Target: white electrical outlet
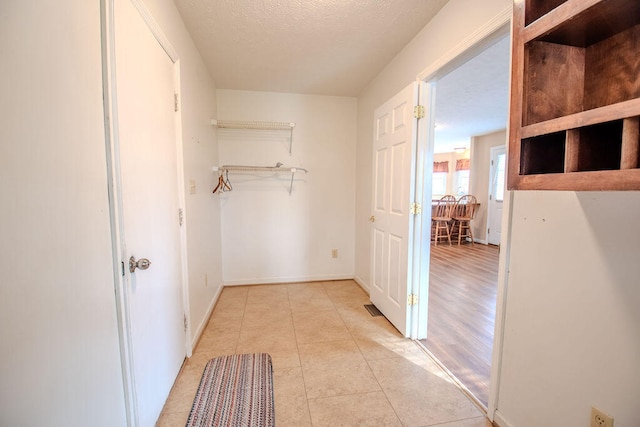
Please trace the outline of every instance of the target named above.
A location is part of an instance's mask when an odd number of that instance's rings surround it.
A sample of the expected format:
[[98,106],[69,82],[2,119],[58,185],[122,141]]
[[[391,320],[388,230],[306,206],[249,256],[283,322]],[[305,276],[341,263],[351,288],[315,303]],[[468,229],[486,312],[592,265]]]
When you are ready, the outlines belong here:
[[613,427],[614,418],[606,414],[595,407],[591,407],[590,427]]
[[331,252],[331,257],[334,258],[338,258],[338,249],[332,249]]

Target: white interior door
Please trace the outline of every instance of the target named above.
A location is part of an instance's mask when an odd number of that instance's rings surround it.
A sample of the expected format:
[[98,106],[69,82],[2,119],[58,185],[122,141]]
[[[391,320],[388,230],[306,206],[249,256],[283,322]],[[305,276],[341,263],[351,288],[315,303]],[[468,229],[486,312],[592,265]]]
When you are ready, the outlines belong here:
[[[175,68],[173,63],[151,32],[138,11],[129,0],[114,0],[115,54],[119,157],[123,223],[125,288],[129,322],[128,336],[130,344],[134,395],[138,426],[154,426],[185,357],[185,340],[180,229],[178,217],[179,206],[177,152],[176,113],[174,107]],[[147,270],[140,269],[130,272],[128,263],[131,256],[150,260],[151,264]]]
[[372,302],[403,335],[407,336],[409,332],[408,294],[411,269],[409,251],[412,246],[412,221],[410,221],[410,206],[413,193],[415,172],[414,159],[416,139],[416,120],[413,116],[413,109],[418,99],[418,85],[413,83],[374,111],[374,134],[372,216],[372,264],[370,296]]
[[500,245],[501,229],[504,197],[505,193],[506,152],[506,146],[491,147],[490,183],[488,213],[488,244]]

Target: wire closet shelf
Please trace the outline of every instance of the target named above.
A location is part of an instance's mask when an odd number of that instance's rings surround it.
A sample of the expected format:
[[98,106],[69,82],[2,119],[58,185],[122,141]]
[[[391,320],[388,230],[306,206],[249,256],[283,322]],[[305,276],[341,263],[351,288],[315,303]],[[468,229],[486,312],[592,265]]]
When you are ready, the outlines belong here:
[[[283,165],[280,161],[274,166],[262,166],[240,165],[231,165],[215,166],[211,169],[215,172],[218,172],[219,176],[219,184],[213,192],[216,193],[220,188],[220,192],[225,192],[224,188],[231,190],[228,180],[228,172],[252,172],[285,173],[291,173],[291,177],[289,191],[291,195],[292,191],[295,173],[304,172],[306,175],[309,171],[307,169],[299,167],[282,167]],[[227,182],[224,181],[226,178]]]
[[249,121],[227,120],[215,120],[211,120],[211,124],[215,127],[222,129],[236,129],[259,130],[287,130],[290,132],[289,139],[289,155],[292,152],[293,130],[296,124],[292,122],[261,121]]

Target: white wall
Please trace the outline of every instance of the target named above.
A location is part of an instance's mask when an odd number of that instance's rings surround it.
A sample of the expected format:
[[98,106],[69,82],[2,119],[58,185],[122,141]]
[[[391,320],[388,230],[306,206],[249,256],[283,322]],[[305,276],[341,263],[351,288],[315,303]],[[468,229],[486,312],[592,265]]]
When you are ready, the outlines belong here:
[[487,212],[489,204],[488,197],[490,178],[491,147],[504,146],[507,140],[506,130],[497,132],[486,135],[473,137],[471,150],[472,154],[471,165],[470,188],[470,193],[474,194],[480,204],[480,208],[472,222],[472,231],[475,239],[483,242],[487,242]]
[[[100,2],[73,1],[61,9],[59,2],[44,0],[34,6],[28,2],[10,1],[0,5],[0,50],[8,66],[0,71],[3,83],[0,107],[4,125],[0,127],[0,190],[3,208],[0,212],[0,265],[3,279],[0,288],[0,426],[87,426],[87,419],[95,426],[121,426],[126,424],[116,314],[109,216],[102,97],[100,28]],[[182,78],[182,99],[185,181],[196,180],[197,192],[186,199],[188,235],[191,319],[196,326],[204,321],[222,282],[218,201],[207,193],[212,181],[208,168],[217,155],[216,137],[208,122],[215,113],[215,87],[189,37],[171,0],[148,0],[148,7],[180,55]],[[203,281],[208,274],[208,287]]]
[[540,413],[546,414],[551,425],[566,426],[589,426],[589,408],[593,405],[614,416],[616,427],[635,427],[640,425],[640,279],[640,224],[637,219],[640,211],[640,192],[547,192],[521,191],[514,194],[503,362],[498,411],[513,426],[540,426]]
[[[211,164],[216,163],[218,154],[216,134],[210,125],[210,119],[216,115],[216,96],[215,85],[191,39],[173,2],[169,0],[145,0],[146,5],[178,53],[180,61],[183,155],[185,182],[190,317],[192,340],[194,344],[205,325],[216,298],[222,287],[222,275],[220,217],[219,199],[210,193],[214,178],[210,172]],[[195,184],[195,194],[191,190],[191,183]]]
[[370,280],[370,224],[368,220],[371,214],[371,184],[373,125],[373,113],[376,108],[409,84],[424,70],[493,18],[512,5],[512,0],[450,0],[431,21],[385,68],[367,87],[358,98],[358,120],[356,196],[356,244],[355,277],[361,285],[367,288]]
[[[637,404],[640,393],[640,294],[638,261],[640,228],[637,218],[640,207],[640,193],[516,192],[513,196],[513,220],[508,260],[505,270],[509,271],[506,299],[506,313],[503,362],[501,366],[497,419],[505,425],[516,427],[534,427],[544,424],[563,426],[586,426],[589,422],[589,409],[593,404],[614,416],[616,427],[634,427],[640,425],[640,409]],[[366,285],[369,281],[370,228],[367,219],[370,214],[372,117],[374,109],[413,80],[417,74],[509,5],[510,1],[491,1],[451,0],[409,45],[387,67],[360,96],[358,102],[357,188],[356,211],[356,277]]]
[[[286,166],[299,166],[310,170],[309,174],[296,174],[292,194],[288,194],[290,174],[273,175],[265,174],[250,175],[230,174],[234,190],[220,195],[222,215],[222,236],[224,279],[225,284],[281,282],[348,278],[353,277],[354,253],[355,140],[357,107],[355,98],[223,90],[218,90],[218,119],[295,122],[292,155],[288,151],[288,131],[218,130],[220,164],[271,165],[281,162]],[[338,249],[338,259],[331,258],[331,249]]]
[[0,70],[2,93],[0,97],[0,194],[2,206],[0,210],[0,352],[0,426],[86,426],[88,421],[95,426],[122,426],[126,423],[114,293],[102,101],[100,18],[100,2],[73,0],[61,7],[59,1],[43,0],[36,3],[14,0],[0,4],[0,48],[4,65]]

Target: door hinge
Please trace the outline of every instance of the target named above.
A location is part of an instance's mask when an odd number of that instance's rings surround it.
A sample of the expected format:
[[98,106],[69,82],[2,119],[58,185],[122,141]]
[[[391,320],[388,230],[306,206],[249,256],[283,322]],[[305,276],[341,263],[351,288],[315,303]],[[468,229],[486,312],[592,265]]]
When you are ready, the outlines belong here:
[[188,324],[188,320],[186,314],[183,314],[184,324],[184,331],[187,332]]
[[490,234],[490,228],[487,229],[487,234]]
[[125,274],[125,266],[124,262],[121,262],[121,274],[124,278]]
[[174,111],[177,112],[179,111],[178,93],[174,93]]
[[420,203],[414,202],[413,204],[412,202],[410,209],[410,213],[414,215],[421,214],[422,212],[422,208]]
[[421,119],[425,117],[425,107],[422,105],[418,105],[414,107],[414,118],[419,119]]
[[418,301],[418,295],[414,294],[409,294],[408,299],[408,305],[410,306],[417,305]]
[[179,225],[181,226],[183,225],[184,219],[183,209],[181,208],[180,207],[178,213]]

